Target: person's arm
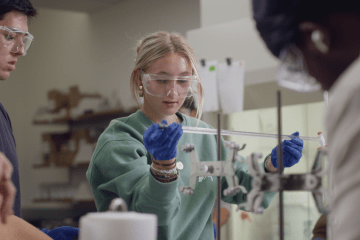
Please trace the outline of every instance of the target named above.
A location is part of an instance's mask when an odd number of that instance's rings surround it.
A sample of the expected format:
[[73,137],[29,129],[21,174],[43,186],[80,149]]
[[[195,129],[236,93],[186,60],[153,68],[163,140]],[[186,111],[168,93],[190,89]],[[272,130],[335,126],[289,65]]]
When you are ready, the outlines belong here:
[[[248,172],[248,166],[244,163],[237,163],[236,166],[236,176],[238,177],[239,181],[239,185],[241,185],[245,187],[248,193],[252,190],[252,178],[250,174]],[[224,196],[222,191],[222,200],[226,202],[234,204],[238,204],[243,203],[247,201],[247,194],[245,194],[240,190],[236,195],[232,195]],[[267,208],[275,195],[276,195],[276,192],[269,192],[265,191],[261,205],[263,208]],[[222,189],[227,189],[228,185],[225,178],[222,178]]]
[[183,132],[181,124],[175,122],[169,125],[168,125],[166,120],[163,120],[160,125],[158,124],[154,124],[145,131],[143,135],[143,139],[146,150],[153,156],[152,161],[151,167],[150,171],[152,176],[160,182],[167,183],[174,181],[178,178],[178,171],[176,168],[177,146],[178,142],[181,137]]
[[[302,155],[303,143],[302,139],[298,138],[299,134],[298,131],[291,135],[295,136],[290,140],[284,140],[281,145],[283,150],[283,167],[290,167],[298,163]],[[250,174],[248,174],[248,167],[245,163],[240,163],[235,167],[237,167],[236,174],[239,180],[239,184],[243,186],[250,192],[252,188],[252,178]],[[277,151],[278,145],[272,150],[271,155],[267,156],[263,166],[265,171],[274,173],[277,172]],[[234,196],[224,196],[222,192],[222,197],[223,201],[230,203],[234,203],[238,204],[241,203],[246,202],[246,194],[240,192]],[[276,192],[269,192],[265,191],[265,192],[261,206],[267,208],[274,196],[275,196]],[[223,177],[222,184],[223,184],[222,189],[226,189],[228,186],[225,179]]]
[[[236,171],[235,173],[238,178],[239,182],[239,186],[240,185],[244,186],[248,193],[251,191],[252,187],[252,178],[250,174],[248,172],[248,165],[243,162],[240,162],[236,161],[235,163]],[[225,196],[222,190],[221,195],[221,199],[225,202],[233,204],[238,204],[243,203],[247,201],[247,194],[242,192],[241,190],[235,195],[231,195]],[[267,208],[274,196],[275,196],[276,192],[265,192],[261,205],[263,208]],[[223,144],[224,140],[222,138],[221,151],[221,159],[225,159],[227,158],[228,150]],[[221,180],[221,189],[223,190],[228,188],[228,184],[225,177],[224,176]],[[242,156],[238,155],[243,161],[245,160]]]
[[0,218],[2,223],[6,223],[7,217],[13,214],[13,207],[16,190],[15,186],[14,185],[11,180],[11,177],[13,169],[11,164],[4,154],[3,155],[0,151]]
[[271,155],[269,155],[265,160],[265,171],[268,172],[274,173],[277,172],[277,168],[274,167],[271,160]]
[[134,211],[142,213],[150,213],[158,215],[158,222],[159,226],[164,225],[171,221],[178,211],[180,206],[179,180],[175,180],[167,183],[163,183],[154,178],[150,172],[150,165],[152,161],[152,157],[145,147],[142,140],[142,134],[123,123],[118,122],[107,129],[105,133],[100,137],[87,173],[87,177],[90,183],[95,199],[98,211],[107,211],[111,200],[117,197],[122,198],[127,204],[130,211]]
[[22,219],[15,216],[16,215],[12,215],[7,218],[7,220],[6,224],[0,224],[0,232],[1,240],[53,240],[50,237],[32,225]]

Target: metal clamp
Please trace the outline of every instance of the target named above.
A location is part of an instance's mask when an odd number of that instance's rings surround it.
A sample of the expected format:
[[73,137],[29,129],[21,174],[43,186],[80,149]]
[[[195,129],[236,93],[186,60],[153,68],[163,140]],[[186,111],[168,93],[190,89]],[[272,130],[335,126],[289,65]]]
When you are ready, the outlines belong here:
[[126,202],[121,198],[116,198],[112,200],[109,206],[109,211],[122,212],[127,212],[128,210]]
[[181,186],[180,189],[181,192],[186,195],[188,194],[192,195],[196,187],[197,178],[201,176],[224,176],[226,179],[228,184],[228,188],[223,191],[224,195],[233,195],[237,193],[241,190],[244,193],[248,193],[244,186],[239,185],[239,181],[237,176],[235,174],[235,162],[240,160],[237,152],[244,149],[246,145],[244,144],[240,149],[239,145],[233,142],[225,142],[224,145],[230,149],[230,150],[225,161],[199,161],[197,153],[194,145],[190,144],[186,144],[182,146],[181,150],[190,153],[191,165],[190,178],[189,182],[189,186]]
[[322,169],[323,161],[326,151],[324,148],[318,151],[314,164],[310,173],[300,174],[281,174],[281,175],[269,173],[266,174],[261,172],[258,161],[258,155],[254,154],[246,158],[246,162],[249,166],[249,172],[253,179],[252,185],[252,189],[247,197],[247,203],[239,204],[237,209],[244,209],[247,211],[257,213],[262,213],[264,209],[260,205],[262,201],[265,191],[273,192],[282,191],[311,191],[315,201],[317,208],[321,213],[329,211],[328,207],[324,205],[322,200],[324,196],[329,199],[329,191],[323,187],[321,177],[329,173],[329,166],[327,165],[326,169]]

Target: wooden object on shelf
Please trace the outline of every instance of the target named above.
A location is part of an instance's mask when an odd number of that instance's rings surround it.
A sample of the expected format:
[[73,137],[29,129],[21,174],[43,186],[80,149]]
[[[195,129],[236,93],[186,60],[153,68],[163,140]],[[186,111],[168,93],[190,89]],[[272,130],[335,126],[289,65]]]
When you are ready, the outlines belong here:
[[71,108],[78,106],[79,102],[84,98],[101,98],[101,95],[97,94],[84,94],[80,93],[78,86],[73,86],[69,88],[69,93],[64,93],[58,90],[54,89],[49,91],[48,94],[48,99],[49,101],[53,101],[54,105],[54,107],[51,112],[56,113],[63,109],[66,109],[66,118],[70,118],[70,112]]
[[70,109],[78,106],[80,102],[83,98],[101,98],[101,95],[97,94],[88,94],[80,93],[78,86],[72,86],[74,87],[70,87],[69,94],[69,105]]
[[[96,94],[80,93],[78,86],[73,86],[69,88],[69,92],[63,92],[57,89],[53,89],[48,92],[48,106],[38,112],[35,118],[34,122],[41,124],[50,122],[59,123],[65,123],[72,118],[72,110],[77,109],[77,107],[80,107],[82,100],[92,99],[96,99],[101,100],[102,98],[101,94]],[[81,109],[78,110],[81,111]]]
[[65,166],[70,167],[72,164],[79,150],[81,141],[84,141],[90,144],[96,142],[90,137],[88,129],[79,129],[68,132],[62,133],[43,133],[43,163],[39,166],[48,166],[52,165],[59,166]]

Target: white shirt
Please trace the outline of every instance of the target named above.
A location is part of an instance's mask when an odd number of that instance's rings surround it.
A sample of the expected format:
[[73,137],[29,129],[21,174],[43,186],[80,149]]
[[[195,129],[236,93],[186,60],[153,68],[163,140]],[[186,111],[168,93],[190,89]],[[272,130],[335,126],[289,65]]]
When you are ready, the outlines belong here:
[[360,239],[360,209],[359,205],[360,201],[360,58],[357,58],[338,79],[329,91],[329,105],[326,111],[324,122],[325,124],[328,142],[328,158],[330,163],[332,163],[332,174],[331,178],[333,186],[331,205],[331,212],[328,223],[328,230],[329,239],[353,240]]

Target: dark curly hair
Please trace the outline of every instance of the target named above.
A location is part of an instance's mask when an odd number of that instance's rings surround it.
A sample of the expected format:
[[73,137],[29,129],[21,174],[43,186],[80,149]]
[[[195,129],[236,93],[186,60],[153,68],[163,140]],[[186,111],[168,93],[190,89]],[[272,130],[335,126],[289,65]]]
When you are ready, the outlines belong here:
[[30,1],[28,0],[0,0],[0,20],[3,20],[5,16],[8,12],[15,11],[23,14],[27,16],[28,18],[33,17],[36,15],[37,15],[37,10],[33,8],[33,7]]
[[350,12],[352,11],[360,14],[360,2],[356,0],[278,0],[252,0],[253,12],[253,17],[256,23],[256,26],[261,36],[273,54],[278,58],[281,50],[287,45],[297,41],[300,37],[299,24],[304,21],[321,22],[324,17],[331,13]]

